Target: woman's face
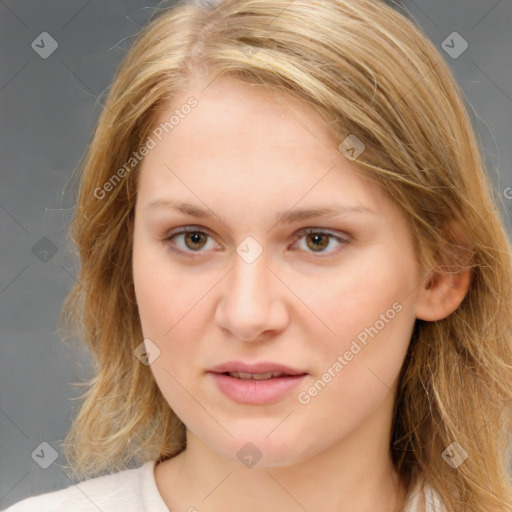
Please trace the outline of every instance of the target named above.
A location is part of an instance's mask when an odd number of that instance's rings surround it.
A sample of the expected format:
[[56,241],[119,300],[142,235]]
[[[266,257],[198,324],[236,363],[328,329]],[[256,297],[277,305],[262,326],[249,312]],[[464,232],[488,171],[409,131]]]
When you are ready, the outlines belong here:
[[[357,438],[389,440],[394,387],[408,346],[414,324],[420,274],[414,254],[412,236],[402,212],[375,183],[355,173],[355,164],[336,148],[340,142],[330,138],[326,123],[307,106],[225,78],[216,80],[204,90],[192,88],[161,113],[158,123],[165,123],[174,115],[171,129],[155,131],[139,177],[134,230],[133,275],[141,323],[150,356],[151,370],[166,400],[191,432],[215,453],[245,463],[247,453],[261,465],[276,466],[298,462]],[[247,380],[210,372],[215,367],[233,361],[250,365],[264,363],[255,374],[284,364],[303,376],[274,377],[269,380]],[[299,210],[328,208],[340,211],[321,216],[295,215]],[[191,107],[183,107],[192,95],[198,103]],[[179,232],[192,227],[194,233]]]

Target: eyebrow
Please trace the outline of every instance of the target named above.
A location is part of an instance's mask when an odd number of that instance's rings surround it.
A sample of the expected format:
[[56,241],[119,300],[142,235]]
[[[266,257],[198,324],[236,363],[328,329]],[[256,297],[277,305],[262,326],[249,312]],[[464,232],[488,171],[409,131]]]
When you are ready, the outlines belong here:
[[[335,205],[327,205],[320,207],[314,207],[302,209],[288,210],[278,212],[275,219],[276,223],[287,224],[301,221],[312,218],[330,215],[341,215],[349,213],[363,213],[377,215],[377,212],[367,207],[356,205]],[[210,219],[218,216],[210,212],[190,203],[167,200],[168,199],[158,199],[145,206],[144,210],[152,208],[165,208],[179,211],[185,214],[198,218]]]

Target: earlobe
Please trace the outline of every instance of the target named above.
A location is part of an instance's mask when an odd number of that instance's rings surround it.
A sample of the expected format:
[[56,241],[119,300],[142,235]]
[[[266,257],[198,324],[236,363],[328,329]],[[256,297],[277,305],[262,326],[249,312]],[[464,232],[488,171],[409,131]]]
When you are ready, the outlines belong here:
[[422,285],[416,306],[416,317],[422,320],[429,321],[433,321],[440,320],[447,317],[459,307],[467,293],[471,282],[471,271],[468,267],[456,272],[450,272],[438,270],[434,271],[425,281]]

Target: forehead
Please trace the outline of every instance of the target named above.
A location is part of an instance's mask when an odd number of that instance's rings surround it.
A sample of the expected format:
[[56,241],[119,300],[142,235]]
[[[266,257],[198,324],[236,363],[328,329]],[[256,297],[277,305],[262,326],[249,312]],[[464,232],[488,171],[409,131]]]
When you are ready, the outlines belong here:
[[[176,189],[177,193],[197,203],[197,198],[215,196],[217,204],[229,201],[225,194],[243,196],[247,205],[263,207],[262,198],[271,197],[275,203],[281,199],[282,207],[290,207],[300,199],[318,202],[319,197],[328,203],[341,202],[355,204],[370,202],[367,206],[377,206],[383,199],[382,194],[372,182],[361,179],[365,173],[338,151],[335,138],[327,123],[311,106],[289,97],[226,78],[218,78],[204,89],[192,87],[166,104],[155,118],[155,127],[168,125],[173,116],[173,125],[144,159],[139,180],[139,193],[146,196]],[[197,102],[193,108],[181,108],[189,103],[191,97]]]
[[[259,137],[262,133],[269,138],[279,138],[279,145],[288,142],[293,144],[298,137],[303,142],[308,137],[330,148],[336,147],[336,139],[328,125],[311,105],[276,90],[269,90],[260,85],[247,84],[228,77],[218,77],[205,87],[193,81],[188,90],[177,95],[163,105],[156,117],[156,124],[159,125],[166,122],[175,111],[186,105],[188,100],[193,97],[198,105],[190,109],[190,113],[185,115],[172,130],[174,140],[179,140],[180,132],[192,142],[208,132],[208,137],[215,141],[228,131],[236,131],[233,145],[243,137]],[[194,131],[194,137],[189,137],[190,131]]]

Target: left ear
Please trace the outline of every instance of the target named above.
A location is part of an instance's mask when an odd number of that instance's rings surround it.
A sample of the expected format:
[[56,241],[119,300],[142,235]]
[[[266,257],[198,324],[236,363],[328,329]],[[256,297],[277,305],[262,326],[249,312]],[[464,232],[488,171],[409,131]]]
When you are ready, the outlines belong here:
[[[470,251],[461,247],[459,265],[455,267],[440,267],[434,270],[426,281],[422,284],[416,305],[416,317],[422,320],[431,321],[440,320],[448,316],[458,308],[467,294],[471,281],[472,274],[470,266],[468,264],[471,257]],[[459,233],[458,239],[460,240],[460,230],[452,225],[452,233]]]
[[471,277],[471,273],[469,269],[465,269],[455,273],[451,273],[436,271],[422,288],[416,306],[416,314],[417,318],[428,321],[434,321],[442,319],[448,316],[458,308],[462,302],[469,288]]

